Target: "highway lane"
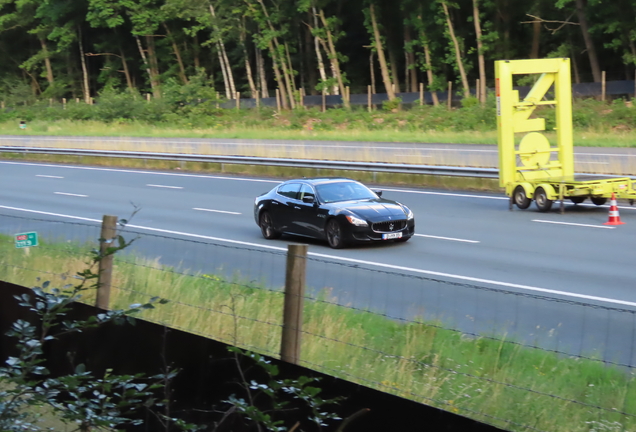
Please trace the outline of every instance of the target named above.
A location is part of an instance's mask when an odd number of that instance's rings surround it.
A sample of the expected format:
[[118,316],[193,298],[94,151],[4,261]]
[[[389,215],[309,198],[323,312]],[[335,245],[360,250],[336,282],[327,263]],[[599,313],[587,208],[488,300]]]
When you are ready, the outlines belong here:
[[[621,217],[626,226],[606,227],[608,207],[567,205],[564,216],[555,211],[544,214],[533,210],[508,212],[508,200],[500,195],[446,192],[413,188],[384,187],[384,196],[404,202],[415,211],[417,237],[405,244],[385,244],[334,251],[321,242],[309,241],[311,257],[308,277],[311,288],[331,287],[341,303],[374,310],[396,318],[411,318],[418,315],[440,319],[466,332],[508,333],[527,341],[540,341],[546,347],[583,353],[600,347],[607,357],[634,365],[633,317],[629,314],[611,314],[605,309],[591,309],[569,304],[545,302],[532,296],[547,296],[608,307],[632,309],[636,308],[632,250],[636,234],[636,211],[621,206]],[[160,256],[170,265],[182,261],[205,271],[239,268],[252,279],[267,281],[274,289],[281,286],[284,254],[287,243],[305,240],[287,237],[276,241],[263,240],[252,216],[253,197],[275,186],[276,180],[95,168],[0,162],[0,214],[69,220],[68,215],[99,221],[104,213],[127,217],[133,209],[131,202],[142,209],[131,221],[135,231],[201,241],[199,245],[171,240],[141,239],[139,251]],[[482,289],[466,288],[463,284],[523,293],[528,297],[511,297]],[[210,248],[206,243],[251,248],[253,252],[227,247]]]
[[[207,139],[181,138],[83,137],[30,136],[0,135],[0,146],[21,146],[142,151],[197,154],[232,155],[248,156],[319,159],[370,162],[408,163],[430,165],[469,166],[473,167],[496,168],[498,164],[498,152],[496,145],[422,143],[365,142],[343,141],[277,140]],[[608,174],[631,175],[636,171],[636,148],[611,148],[575,147],[575,172]]]

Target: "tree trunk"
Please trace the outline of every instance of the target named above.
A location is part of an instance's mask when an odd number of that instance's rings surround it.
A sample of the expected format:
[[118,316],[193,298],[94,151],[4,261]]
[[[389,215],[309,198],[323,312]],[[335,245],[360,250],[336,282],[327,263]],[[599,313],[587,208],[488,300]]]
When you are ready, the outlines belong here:
[[442,5],[446,19],[450,37],[454,46],[457,65],[459,70],[462,83],[464,90],[464,97],[466,98],[470,96],[469,86],[466,74],[464,68],[458,39],[455,35],[448,8],[447,4],[442,1]]
[[261,95],[264,99],[269,97],[266,74],[265,73],[264,61],[261,50],[256,45],[256,52],[257,66],[261,91]]
[[[319,72],[322,83],[326,83],[327,79],[323,58],[320,49],[320,39],[318,36],[314,36],[314,46],[315,48]],[[318,20],[317,13],[315,7],[312,7],[312,12],[314,24],[314,29],[318,29],[319,23],[318,25]]]
[[290,101],[292,108],[296,108],[296,103],[295,96],[297,88],[296,87],[293,72],[293,68],[290,55],[287,41],[285,41],[284,44],[285,49],[286,57],[285,59],[287,63],[286,65],[289,69],[289,80],[287,80],[288,89],[289,93]]
[[225,91],[227,99],[232,99],[233,95],[231,94],[231,90],[228,77],[224,58],[221,52],[221,48],[219,43],[217,41],[217,52],[222,73]]
[[276,54],[275,49],[271,40],[270,40],[268,44],[272,58],[273,67],[278,88],[281,94],[282,106],[283,109],[289,109],[289,106],[285,89],[285,85],[279,67]]
[[86,63],[86,59],[84,53],[82,37],[81,27],[78,26],[78,42],[80,55],[80,59],[82,68],[83,84],[83,90],[84,100],[86,104],[90,104],[90,92],[89,81]]
[[415,55],[413,51],[412,41],[411,34],[411,30],[410,26],[404,26],[404,39],[406,50],[405,49],[406,61],[406,74],[405,81],[407,88],[410,82],[410,91],[415,92],[419,91],[418,86],[417,73]]
[[173,51],[177,60],[179,68],[179,75],[181,79],[184,84],[188,84],[188,79],[186,75],[184,64],[178,46],[173,38],[171,33],[166,23],[162,23],[165,29],[168,37],[172,45]]
[[122,63],[123,70],[126,80],[128,88],[132,91],[134,87],[129,70],[127,64],[126,58],[125,58],[123,49],[120,46],[120,56]]
[[[434,80],[430,51],[428,43],[424,41],[423,45],[425,57],[426,67],[426,72],[428,81],[429,91],[431,91],[432,98],[434,106],[439,106],[439,100],[436,91],[430,89],[433,84]],[[423,40],[425,40],[425,35],[422,35]]]
[[251,65],[247,48],[245,41],[246,37],[244,23],[241,23],[240,41],[244,55],[246,72],[247,74],[248,81],[250,88],[252,98],[257,98],[258,91],[254,82]]
[[539,58],[541,28],[542,28],[541,22],[535,21],[533,24],[533,31],[532,46],[529,58],[534,59]]
[[479,99],[482,105],[484,105],[486,101],[486,74],[482,38],[482,34],[479,10],[479,0],[473,0],[473,11],[474,23],[476,34],[478,58],[478,64],[480,80],[480,88],[475,90],[479,95]]
[[49,84],[55,83],[54,82],[54,78],[51,63],[49,54],[46,42],[44,39],[40,38],[39,39],[44,56],[44,60],[47,73],[47,80]]
[[379,31],[375,15],[374,5],[373,2],[370,6],[370,14],[374,35],[375,43],[375,47],[378,55],[378,59],[380,66],[383,80],[384,84],[389,100],[392,101],[396,98],[391,79],[389,75],[387,63],[385,58]]
[[196,71],[200,68],[199,45],[198,37],[195,33],[193,40],[193,49],[194,65]]
[[327,34],[327,41],[329,49],[329,56],[333,72],[338,84],[339,89],[342,96],[343,103],[346,109],[350,109],[350,102],[349,104],[348,94],[346,93],[339,64],[337,52],[333,41],[333,37],[331,31],[328,26],[323,10],[321,8],[320,13],[320,17]]
[[153,90],[153,95],[156,99],[161,97],[160,88],[158,62],[155,48],[154,37],[148,34],[146,37],[148,53],[148,58],[150,66],[151,75],[151,79],[153,82],[152,88]]
[[596,52],[589,30],[586,17],[585,4],[584,0],[576,0],[576,10],[582,34],[586,47],[593,76],[594,82],[601,82],[601,72]]
[[146,55],[140,40],[138,36],[135,36],[135,37],[140,54],[150,81],[151,87],[153,91],[153,95],[155,92],[155,83],[149,63]]
[[393,50],[389,49],[389,59],[391,70],[392,79],[394,86],[394,91],[397,93],[401,93],[400,84],[396,58]]
[[376,94],[376,82],[375,78],[374,61],[374,54],[371,50],[369,62],[370,64],[370,75],[372,91],[373,94]]
[[[222,68],[225,68],[225,72],[229,86],[229,90],[230,96],[228,96],[228,99],[233,99],[236,94],[235,84],[229,60],[228,59],[223,40],[219,37],[217,44],[219,51],[219,55],[221,59],[222,56],[222,62],[221,64]],[[216,19],[215,11],[212,5],[210,3],[209,6],[210,13],[213,19]],[[215,24],[213,27],[216,32],[219,33],[218,28]],[[228,93],[228,89],[226,89],[226,93]]]

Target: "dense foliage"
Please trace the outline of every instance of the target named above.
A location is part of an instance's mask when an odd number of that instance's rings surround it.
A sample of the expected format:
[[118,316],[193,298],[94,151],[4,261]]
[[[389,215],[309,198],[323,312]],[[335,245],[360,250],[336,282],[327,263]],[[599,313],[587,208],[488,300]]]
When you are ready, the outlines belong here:
[[417,91],[421,82],[429,89],[445,89],[448,81],[454,81],[460,94],[479,80],[492,87],[494,59],[535,58],[566,56],[572,58],[574,81],[600,81],[602,71],[607,71],[607,79],[632,79],[636,61],[635,0],[534,0],[527,2],[504,0],[63,0],[0,0],[0,97],[8,106],[40,99],[82,98],[86,101],[112,89],[154,94],[155,99],[193,81],[204,84],[209,94],[233,99],[238,91],[246,98],[259,93],[260,97],[274,96],[274,89],[279,90],[284,107],[293,108],[301,90],[309,94],[323,91],[333,94],[364,93],[369,85],[378,93]]

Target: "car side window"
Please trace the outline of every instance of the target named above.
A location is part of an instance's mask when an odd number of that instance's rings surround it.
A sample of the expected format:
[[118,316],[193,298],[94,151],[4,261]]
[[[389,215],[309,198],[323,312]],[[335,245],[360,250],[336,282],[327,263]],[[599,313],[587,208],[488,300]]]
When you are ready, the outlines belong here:
[[279,187],[277,193],[288,198],[295,199],[299,199],[299,192],[301,184],[299,183],[288,183],[290,184],[285,184]]
[[301,187],[299,197],[300,201],[306,197],[311,197],[315,199],[315,193],[312,187],[308,186],[310,185],[303,184]]

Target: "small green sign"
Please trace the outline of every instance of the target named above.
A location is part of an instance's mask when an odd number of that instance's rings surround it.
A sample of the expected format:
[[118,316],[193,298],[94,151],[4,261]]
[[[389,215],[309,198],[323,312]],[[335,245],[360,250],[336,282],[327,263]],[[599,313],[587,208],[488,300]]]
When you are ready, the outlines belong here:
[[29,247],[38,246],[38,238],[36,232],[25,233],[15,234],[15,244],[16,248],[22,248]]

